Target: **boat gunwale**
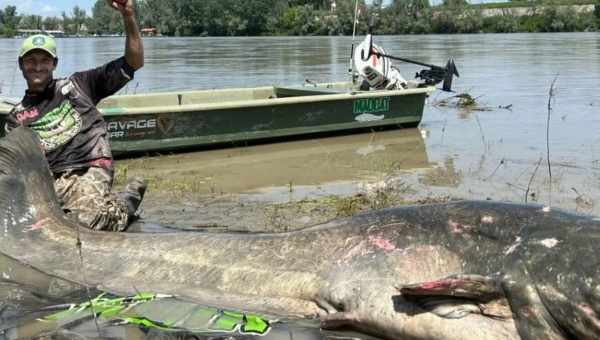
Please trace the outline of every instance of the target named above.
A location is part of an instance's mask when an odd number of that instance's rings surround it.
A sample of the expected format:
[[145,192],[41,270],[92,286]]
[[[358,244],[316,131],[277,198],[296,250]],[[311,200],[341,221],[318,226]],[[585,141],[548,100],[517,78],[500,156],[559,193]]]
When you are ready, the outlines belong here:
[[[295,96],[279,98],[240,100],[226,103],[214,103],[192,104],[152,106],[130,108],[122,107],[110,107],[100,108],[100,111],[106,116],[117,116],[125,114],[139,115],[144,114],[174,113],[204,111],[275,106],[281,106],[293,104],[304,104],[308,103],[354,99],[391,96],[393,97],[424,94],[428,95],[437,89],[432,86],[428,86],[420,88],[397,90],[365,91],[351,91],[344,93],[334,94],[320,94],[300,96]],[[273,86],[263,87],[232,89],[228,89],[223,91],[245,90],[247,91],[277,89]],[[182,95],[215,90],[201,90],[199,91],[173,92],[155,93],[153,95],[181,94]],[[140,95],[125,95],[124,97],[142,96]]]

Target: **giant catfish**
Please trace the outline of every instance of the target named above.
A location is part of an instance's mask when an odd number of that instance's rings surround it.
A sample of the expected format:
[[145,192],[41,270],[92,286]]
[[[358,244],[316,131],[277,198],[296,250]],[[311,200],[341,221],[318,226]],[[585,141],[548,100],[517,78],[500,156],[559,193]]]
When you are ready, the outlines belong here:
[[445,204],[393,208],[342,219],[293,232],[248,234],[232,233],[119,233],[90,231],[67,219],[62,211],[53,189],[53,181],[35,135],[25,128],[17,128],[0,141],[0,252],[46,273],[111,292],[127,294],[143,291],[171,294],[202,303],[250,311],[300,317],[319,317],[323,327],[349,327],[387,339],[600,339],[600,271],[598,251],[600,244],[600,222],[592,218],[537,206],[491,202],[453,202]]

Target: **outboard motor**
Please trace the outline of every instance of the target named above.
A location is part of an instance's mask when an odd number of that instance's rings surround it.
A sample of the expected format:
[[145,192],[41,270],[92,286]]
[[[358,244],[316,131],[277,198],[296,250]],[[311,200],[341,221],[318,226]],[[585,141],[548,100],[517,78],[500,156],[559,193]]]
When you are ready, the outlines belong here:
[[369,33],[362,42],[357,47],[354,51],[353,59],[355,68],[360,76],[368,83],[369,87],[374,89],[381,90],[385,89],[389,90],[406,88],[407,82],[402,76],[397,68],[393,66],[390,59],[384,57],[385,53],[382,47],[373,44],[372,37]]
[[[442,82],[442,90],[452,92],[452,82],[454,76],[460,76],[453,59],[449,59],[445,67],[438,66],[404,58],[387,55],[381,47],[374,44],[372,37],[369,33],[362,42],[358,45],[353,54],[354,68],[369,86],[361,86],[361,90],[367,87],[379,90],[383,90],[404,89],[409,87],[426,86],[432,86]],[[391,60],[395,60],[423,66],[430,68],[417,72],[416,78],[421,80],[416,84],[414,80],[408,83],[402,76],[396,67],[391,64]]]

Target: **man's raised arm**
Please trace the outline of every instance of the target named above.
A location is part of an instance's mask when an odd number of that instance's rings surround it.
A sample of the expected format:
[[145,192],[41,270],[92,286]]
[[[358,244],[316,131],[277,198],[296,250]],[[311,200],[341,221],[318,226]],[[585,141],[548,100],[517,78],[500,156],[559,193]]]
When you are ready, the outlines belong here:
[[123,17],[126,37],[125,58],[128,64],[135,70],[140,69],[144,64],[144,58],[143,45],[138,26],[135,20],[134,0],[107,0],[110,6],[119,11]]

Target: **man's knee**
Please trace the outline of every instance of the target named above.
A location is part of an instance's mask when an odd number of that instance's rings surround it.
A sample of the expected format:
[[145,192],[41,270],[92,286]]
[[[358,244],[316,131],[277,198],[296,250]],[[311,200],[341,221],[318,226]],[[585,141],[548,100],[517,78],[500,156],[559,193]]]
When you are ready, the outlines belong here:
[[112,173],[108,170],[100,168],[88,168],[90,169],[75,170],[65,174],[56,179],[55,186],[63,203],[63,209],[67,215],[88,228],[96,230],[119,231],[123,231],[127,228],[129,221],[129,208],[127,202],[120,197],[110,193],[112,178]]

